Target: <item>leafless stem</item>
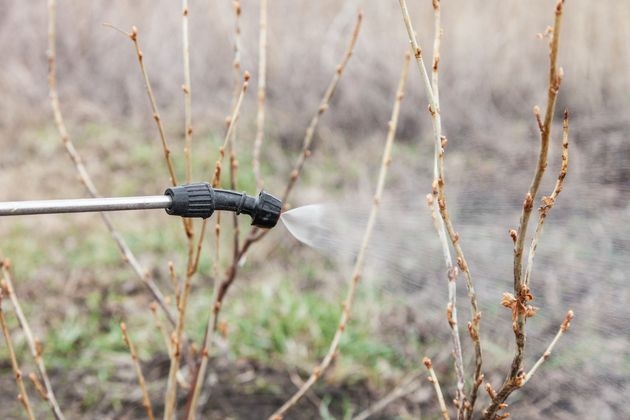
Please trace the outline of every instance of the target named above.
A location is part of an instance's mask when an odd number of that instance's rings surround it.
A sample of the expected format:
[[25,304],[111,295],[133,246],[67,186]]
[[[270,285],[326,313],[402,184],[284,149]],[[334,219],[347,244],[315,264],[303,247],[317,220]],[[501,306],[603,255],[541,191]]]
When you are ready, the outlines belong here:
[[526,287],[529,286],[536,249],[542,233],[544,223],[558,196],[563,188],[564,180],[566,176],[568,168],[568,132],[569,128],[568,121],[568,111],[565,110],[563,122],[563,128],[562,151],[561,158],[562,160],[560,172],[553,190],[550,196],[543,196],[541,206],[539,209],[539,219],[534,234],[532,238],[528,255],[528,260],[523,282]]
[[267,11],[268,9],[267,0],[260,0],[259,33],[258,94],[257,93],[258,105],[256,120],[256,132],[254,144],[252,163],[253,170],[256,181],[257,189],[261,190],[263,186],[263,180],[260,169],[260,157],[264,136],[265,109],[266,95],[267,41]]
[[544,362],[548,360],[552,353],[553,349],[560,338],[569,328],[571,320],[574,318],[574,314],[572,310],[569,310],[566,315],[557,333],[543,354],[532,367],[529,372],[525,374],[523,385],[528,382],[537,370]]
[[129,349],[134,367],[138,380],[139,386],[143,395],[143,406],[146,410],[147,416],[150,420],[154,419],[153,411],[144,378],[135,348],[129,336],[126,325],[123,321],[120,326],[123,336],[125,343]]
[[[479,388],[482,365],[482,354],[479,331],[480,312],[478,308],[477,300],[471,273],[460,244],[460,237],[457,233],[450,218],[446,202],[444,167],[443,158],[446,139],[442,134],[441,115],[439,101],[439,89],[438,82],[440,57],[439,52],[441,36],[440,0],[433,0],[434,16],[434,53],[432,67],[432,77],[430,82],[426,67],[423,60],[422,51],[418,43],[405,0],[399,0],[412,51],[415,57],[424,85],[433,125],[434,143],[434,154],[433,207],[437,204],[440,216],[435,224],[441,241],[446,263],[449,280],[449,304],[447,311],[451,327],[454,346],[456,376],[458,381],[456,402],[458,409],[458,418],[468,418],[472,413]],[[454,282],[457,276],[457,271],[453,266],[445,239],[447,233],[457,257],[457,266],[463,272],[471,305],[471,320],[468,327],[475,351],[475,368],[472,380],[473,384],[469,397],[464,394],[464,372],[461,351],[457,329],[456,308],[454,298]]]
[[11,301],[15,311],[20,327],[23,332],[40,375],[44,383],[45,393],[45,399],[49,405],[54,416],[57,420],[61,420],[65,418],[56,399],[51,382],[47,374],[42,355],[42,346],[38,339],[34,337],[20,304],[14,288],[10,271],[11,262],[5,258],[1,263],[2,279],[2,288]]
[[31,372],[28,376],[30,381],[31,381],[37,392],[44,401],[47,401],[48,398],[47,393],[36,374]]
[[[555,21],[551,33],[549,61],[549,73],[547,103],[544,118],[540,118],[540,110],[536,107],[534,111],[540,132],[540,148],[535,172],[523,204],[518,230],[513,234],[514,244],[514,294],[504,293],[502,304],[512,309],[512,318],[516,344],[515,354],[509,372],[496,397],[486,409],[483,414],[485,419],[493,419],[499,409],[512,392],[523,386],[525,377],[523,365],[525,342],[525,327],[526,319],[534,315],[537,310],[528,303],[534,298],[528,285],[532,267],[529,262],[527,268],[523,271],[523,257],[524,245],[531,214],[541,181],[546,169],[553,117],[557,97],[563,74],[562,69],[557,66],[557,61],[561,23],[562,19],[564,0],[558,0],[555,7]],[[566,166],[568,162],[568,119],[565,113],[563,141],[563,159],[561,172],[556,185],[559,189],[555,194],[559,194],[566,174]],[[542,223],[540,219],[530,247],[530,256],[533,263],[533,254],[542,230]],[[544,197],[548,200],[543,199],[543,208],[548,207],[540,215],[543,220],[553,204],[551,198]]]
[[[99,193],[94,184],[69,136],[61,111],[57,86],[56,65],[56,4],[55,0],[48,0],[48,49],[47,53],[48,63],[48,74],[49,96],[57,129],[61,137],[62,142],[78,173],[80,181],[92,197],[99,197]],[[174,325],[175,319],[169,308],[164,301],[164,297],[147,270],[142,266],[120,234],[114,228],[110,218],[106,213],[101,211],[100,215],[111,236],[119,248],[125,262],[129,263],[133,270],[141,281],[145,284],[155,299],[164,311],[170,322]]]
[[234,76],[234,94],[233,98],[235,101],[239,94],[241,82],[241,36],[240,19],[242,11],[240,0],[234,0],[233,5],[235,17],[234,28],[234,55],[232,64]]
[[158,330],[164,341],[168,354],[171,354],[171,343],[169,338],[169,334],[157,311],[157,303],[153,301],[150,305],[150,309],[153,315],[155,324]]
[[[188,403],[189,409],[188,418],[194,418],[197,403],[205,378],[205,372],[207,368],[209,350],[211,345],[212,338],[216,329],[218,312],[213,309],[209,317],[203,342],[201,348],[201,361],[194,378],[193,386]],[[216,163],[212,183],[213,187],[218,187],[220,183],[222,162],[225,154],[225,149],[229,146],[233,136],[233,131],[238,120],[243,99],[248,87],[250,76],[248,72],[244,72],[243,81],[237,101],[228,120],[228,128],[226,132],[224,142],[219,152],[220,156]],[[220,219],[218,216],[215,228],[216,246],[215,273],[216,282],[213,301],[216,305],[215,299],[218,293],[219,287],[218,279],[220,228]],[[234,160],[231,161],[231,173],[235,176]],[[236,261],[237,254],[236,249],[233,256]],[[235,182],[235,178],[232,178],[232,182]],[[205,220],[202,226],[206,225]],[[239,229],[235,229],[237,233]]]
[[161,142],[164,154],[164,158],[168,169],[171,185],[177,185],[177,179],[171,155],[171,151],[167,139],[160,114],[147,71],[144,62],[144,56],[139,43],[138,36],[138,29],[133,25],[131,32],[128,33],[110,24],[104,24],[104,25],[116,30],[129,38],[133,42],[140,70],[142,74],[145,88],[150,104],[153,115]]
[[430,375],[428,379],[433,385],[437,396],[439,405],[443,420],[449,420],[450,418],[446,406],[443,394],[436,374],[433,368],[432,362],[430,358],[424,356],[423,363],[429,372]]
[[328,351],[321,362],[314,370],[302,387],[277,410],[271,415],[270,419],[277,420],[282,419],[286,412],[293,407],[321,376],[330,365],[338,352],[339,343],[350,319],[352,306],[358,285],[362,276],[362,272],[367,248],[378,213],[379,207],[383,192],[388,168],[391,162],[391,152],[395,135],[400,107],[404,93],[410,60],[410,55],[406,53],[397,90],[391,117],[388,126],[388,131],[378,180],[370,214],[364,233],[348,288],[347,294],[343,304],[343,308],[336,332],[329,347]]
[[184,82],[182,89],[184,93],[185,132],[185,142],[184,151],[186,171],[186,183],[192,182],[192,137],[193,133],[192,120],[192,99],[190,69],[189,38],[188,20],[189,16],[189,11],[188,0],[182,0],[182,42],[183,56]]
[[285,207],[288,205],[287,201],[292,190],[301,173],[303,167],[306,160],[311,154],[310,148],[317,125],[321,116],[325,113],[329,106],[329,102],[335,91],[338,83],[351,56],[358,37],[363,17],[363,12],[358,12],[357,20],[350,41],[340,64],[337,66],[336,71],[322,98],[317,111],[313,117],[306,131],[303,143],[302,151],[298,158],[290,175],[289,180],[282,197],[282,201]]
[[2,307],[3,293],[2,287],[0,287],[0,327],[2,330],[6,342],[13,371],[19,390],[18,398],[26,412],[28,418],[32,420],[35,418],[34,415],[23,380],[23,376],[14,350],[11,335],[5,319]]
[[243,79],[238,98],[230,116],[227,121],[227,130],[225,135],[223,144],[219,150],[219,157],[215,165],[214,173],[212,179],[212,186],[216,188],[220,186],[221,175],[223,162],[225,156],[225,152],[229,145],[233,137],[233,131],[235,130],[236,124],[240,116],[241,106],[245,95],[248,89],[250,76],[249,72],[246,71],[243,75]]
[[464,396],[464,373],[462,349],[458,325],[458,319],[456,301],[456,280],[459,272],[458,268],[453,266],[450,250],[443,221],[438,212],[436,203],[437,199],[437,190],[434,190],[434,194],[427,194],[427,204],[431,212],[432,219],[440,240],[447,269],[448,289],[448,301],[446,313],[448,322],[451,332],[451,337],[453,345],[454,364],[457,380],[457,401],[461,401]]
[[369,407],[352,418],[352,420],[364,420],[378,413],[395,401],[417,391],[422,386],[418,384],[418,379],[422,373],[419,372],[415,372],[411,374],[385,396],[377,401]]

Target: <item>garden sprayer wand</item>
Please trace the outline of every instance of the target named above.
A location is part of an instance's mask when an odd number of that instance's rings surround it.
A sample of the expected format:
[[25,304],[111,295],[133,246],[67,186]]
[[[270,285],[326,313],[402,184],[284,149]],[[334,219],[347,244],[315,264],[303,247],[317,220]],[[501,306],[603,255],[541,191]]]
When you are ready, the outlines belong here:
[[280,216],[282,205],[281,201],[275,197],[263,191],[256,197],[230,190],[214,189],[207,183],[193,183],[167,188],[163,195],[131,197],[91,198],[79,199],[43,200],[8,202],[0,203],[0,216],[63,213],[96,212],[109,211],[152,209],[165,209],[168,214],[189,218],[209,218],[215,210],[226,210],[239,214],[243,213],[252,216],[252,225],[263,228],[271,228],[275,226]]

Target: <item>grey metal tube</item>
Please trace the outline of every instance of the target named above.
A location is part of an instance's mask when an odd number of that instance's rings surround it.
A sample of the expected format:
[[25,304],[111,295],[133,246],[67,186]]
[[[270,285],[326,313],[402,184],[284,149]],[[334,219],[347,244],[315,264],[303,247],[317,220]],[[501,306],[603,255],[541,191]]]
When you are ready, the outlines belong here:
[[68,213],[109,211],[132,210],[169,208],[172,203],[172,197],[165,195],[154,196],[126,197],[104,198],[68,199],[56,200],[44,200],[5,202],[0,203],[0,216],[45,214],[56,213]]

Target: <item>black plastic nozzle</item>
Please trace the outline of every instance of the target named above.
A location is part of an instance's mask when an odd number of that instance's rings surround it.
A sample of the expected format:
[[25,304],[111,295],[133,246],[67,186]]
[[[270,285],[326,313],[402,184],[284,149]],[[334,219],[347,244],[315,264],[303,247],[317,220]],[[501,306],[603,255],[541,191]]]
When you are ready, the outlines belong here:
[[243,213],[252,216],[252,225],[263,228],[271,228],[275,226],[280,216],[282,205],[281,201],[275,197],[263,191],[256,197],[230,190],[214,189],[207,183],[194,183],[168,188],[164,193],[172,198],[172,203],[166,210],[168,214],[186,217],[194,217],[207,218],[211,216],[215,210],[226,210],[239,214]]

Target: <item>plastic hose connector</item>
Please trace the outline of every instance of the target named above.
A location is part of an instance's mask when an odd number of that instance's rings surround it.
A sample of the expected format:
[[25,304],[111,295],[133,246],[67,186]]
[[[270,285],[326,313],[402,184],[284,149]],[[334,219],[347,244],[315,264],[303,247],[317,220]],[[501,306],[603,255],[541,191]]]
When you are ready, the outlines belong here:
[[189,218],[207,218],[211,216],[215,209],[215,197],[214,190],[206,183],[194,183],[168,188],[164,194],[170,196],[172,200],[171,206],[166,208],[166,212],[171,215],[176,215]]
[[252,216],[252,225],[268,229],[274,227],[278,222],[282,208],[282,201],[262,190],[256,198],[241,192],[219,189],[214,189],[207,183],[194,183],[168,188],[164,193],[172,198],[172,203],[166,210],[168,214],[191,218],[192,217],[209,218],[215,210],[230,211],[240,214],[246,214]]

